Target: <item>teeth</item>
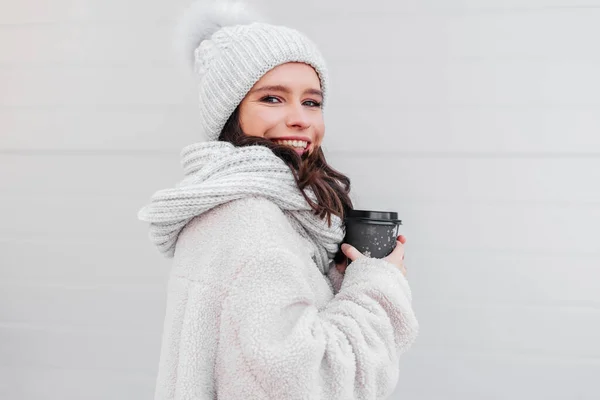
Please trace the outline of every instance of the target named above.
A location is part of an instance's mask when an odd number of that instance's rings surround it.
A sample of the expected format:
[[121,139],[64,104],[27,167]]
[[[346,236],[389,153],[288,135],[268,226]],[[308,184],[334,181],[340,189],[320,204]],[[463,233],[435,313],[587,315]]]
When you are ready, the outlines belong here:
[[306,141],[296,140],[275,140],[276,143],[295,147],[300,148],[306,148],[308,144]]

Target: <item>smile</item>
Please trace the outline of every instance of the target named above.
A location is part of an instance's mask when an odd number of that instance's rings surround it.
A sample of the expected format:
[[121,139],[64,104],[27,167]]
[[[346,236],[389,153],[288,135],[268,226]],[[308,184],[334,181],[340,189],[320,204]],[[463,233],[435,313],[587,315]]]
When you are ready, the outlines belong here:
[[276,144],[288,146],[293,147],[297,154],[301,155],[308,151],[309,146],[309,142],[300,140],[273,140]]
[[275,143],[295,147],[293,148],[306,149],[308,146],[308,142],[299,140],[273,140]]

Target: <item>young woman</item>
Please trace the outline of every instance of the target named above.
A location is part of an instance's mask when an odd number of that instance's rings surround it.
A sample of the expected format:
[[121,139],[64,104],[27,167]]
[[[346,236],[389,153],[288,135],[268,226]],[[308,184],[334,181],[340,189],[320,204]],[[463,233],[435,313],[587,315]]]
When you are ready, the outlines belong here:
[[162,253],[173,259],[155,399],[383,399],[393,391],[399,377],[399,356],[411,346],[418,333],[418,324],[411,306],[411,294],[403,265],[405,237],[399,237],[395,251],[383,260],[367,257],[345,243],[339,248],[344,236],[343,216],[352,208],[349,179],[326,164],[321,145],[325,132],[323,110],[327,95],[327,70],[323,59],[314,44],[304,34],[286,27],[257,22],[255,16],[236,5],[197,4],[188,12],[184,25],[189,33],[184,37],[199,81],[200,120],[207,141],[186,146],[181,154],[186,176],[176,187],[155,192],[150,204],[140,211],[139,218],[150,223],[150,237]]

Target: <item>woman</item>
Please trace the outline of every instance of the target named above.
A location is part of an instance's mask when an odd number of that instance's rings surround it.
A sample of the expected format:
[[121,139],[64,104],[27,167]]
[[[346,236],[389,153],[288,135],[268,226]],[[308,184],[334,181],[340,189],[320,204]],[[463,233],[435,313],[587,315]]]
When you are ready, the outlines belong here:
[[333,261],[344,235],[343,216],[352,208],[349,179],[326,164],[321,145],[324,135],[323,109],[327,94],[327,69],[314,43],[297,30],[259,22],[239,5],[227,6],[196,4],[186,15],[188,54],[193,54],[194,71],[199,77],[200,120],[207,141],[186,146],[181,154],[186,177],[174,188],[157,191],[150,204],[140,211],[139,218],[150,223],[150,238],[166,256],[173,257],[155,399],[385,399],[394,389],[399,375],[399,356],[411,346],[417,335],[418,323],[411,307],[411,292],[404,275],[404,237],[399,237],[395,251],[383,260],[366,257],[345,243],[338,264]]

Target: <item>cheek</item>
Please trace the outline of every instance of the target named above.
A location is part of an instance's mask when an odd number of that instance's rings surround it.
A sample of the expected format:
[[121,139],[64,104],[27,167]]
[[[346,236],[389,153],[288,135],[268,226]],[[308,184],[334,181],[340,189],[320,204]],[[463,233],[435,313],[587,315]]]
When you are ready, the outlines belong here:
[[245,134],[252,136],[264,137],[267,132],[278,124],[282,118],[281,119],[280,113],[275,108],[261,107],[248,107],[248,108],[240,110],[240,124]]
[[312,125],[314,128],[314,132],[318,145],[322,142],[324,135],[325,131],[325,127],[324,120],[322,116],[322,114],[321,114],[313,121]]

